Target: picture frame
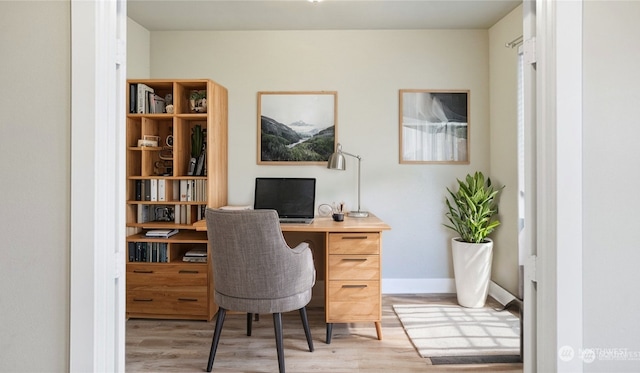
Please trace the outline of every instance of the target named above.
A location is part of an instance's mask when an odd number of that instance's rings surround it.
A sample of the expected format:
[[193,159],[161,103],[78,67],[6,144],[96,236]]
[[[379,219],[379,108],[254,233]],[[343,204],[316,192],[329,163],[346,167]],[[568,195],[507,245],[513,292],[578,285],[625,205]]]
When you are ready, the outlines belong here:
[[337,120],[337,91],[296,91],[294,92],[258,92],[258,108],[257,122],[258,126],[257,157],[257,163],[263,165],[325,165],[336,146]]
[[399,158],[401,164],[429,164],[433,163],[450,164],[470,164],[470,127],[469,114],[470,90],[464,90],[400,89],[399,94]]

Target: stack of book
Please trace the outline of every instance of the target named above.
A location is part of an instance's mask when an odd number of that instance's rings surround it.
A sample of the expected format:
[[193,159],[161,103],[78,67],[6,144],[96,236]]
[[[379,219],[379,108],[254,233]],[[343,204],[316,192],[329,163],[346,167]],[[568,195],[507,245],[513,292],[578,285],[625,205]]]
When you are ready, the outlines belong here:
[[186,252],[183,257],[183,261],[186,262],[191,262],[206,263],[207,261],[207,253],[206,249],[202,248],[195,248]]
[[129,262],[141,262],[164,263],[168,262],[167,251],[167,242],[129,242],[128,245]]
[[158,230],[150,230],[145,233],[146,237],[161,238],[168,238],[180,232],[176,229],[160,229]]

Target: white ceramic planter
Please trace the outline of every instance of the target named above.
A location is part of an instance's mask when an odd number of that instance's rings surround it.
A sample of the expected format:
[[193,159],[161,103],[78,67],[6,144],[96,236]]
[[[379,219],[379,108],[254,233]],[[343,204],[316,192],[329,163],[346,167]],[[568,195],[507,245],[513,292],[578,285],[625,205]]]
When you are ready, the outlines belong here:
[[479,308],[484,306],[487,299],[491,271],[493,242],[489,238],[487,243],[468,243],[459,241],[455,237],[451,242],[455,282],[458,302],[462,306],[470,308]]

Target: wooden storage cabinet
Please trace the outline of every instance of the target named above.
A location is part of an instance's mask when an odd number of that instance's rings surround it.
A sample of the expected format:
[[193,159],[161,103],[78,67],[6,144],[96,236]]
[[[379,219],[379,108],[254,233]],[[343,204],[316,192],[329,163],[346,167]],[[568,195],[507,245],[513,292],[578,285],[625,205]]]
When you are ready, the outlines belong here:
[[380,257],[380,233],[329,233],[328,242],[327,280],[326,291],[326,317],[327,323],[370,321],[377,322],[377,329],[381,320]]
[[137,264],[129,265],[127,269],[127,311],[130,317],[148,317],[148,315],[162,315],[166,317],[176,317],[185,318],[188,314],[194,318],[206,318],[208,310],[211,306],[209,302],[211,298],[208,293],[208,284],[209,278],[207,264],[192,264]]
[[[195,232],[194,222],[205,218],[203,212],[206,207],[219,207],[227,204],[227,89],[208,79],[183,80],[146,79],[128,81],[127,100],[130,104],[126,122],[127,151],[126,156],[127,183],[126,187],[127,257],[126,285],[127,297],[127,317],[190,319],[210,320],[218,309],[213,300],[213,277],[206,232]],[[204,154],[201,173],[189,173],[192,155],[192,134],[198,126],[203,132]],[[151,96],[145,94],[146,108],[138,111],[138,87],[148,86],[159,99],[172,98],[173,111],[166,112],[166,104],[152,105]],[[192,91],[206,92],[206,112],[192,110],[189,97]],[[183,255],[192,248],[206,251],[206,262],[183,262]],[[179,233],[165,239],[145,237],[145,232],[152,229],[179,229]],[[158,143],[140,144],[138,140],[152,140]],[[147,253],[141,256],[140,249]]]

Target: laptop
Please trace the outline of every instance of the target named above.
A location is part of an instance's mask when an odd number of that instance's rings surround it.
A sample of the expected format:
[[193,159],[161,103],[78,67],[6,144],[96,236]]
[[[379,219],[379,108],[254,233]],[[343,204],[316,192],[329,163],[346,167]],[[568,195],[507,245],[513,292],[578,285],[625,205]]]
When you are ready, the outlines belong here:
[[308,224],[313,223],[315,207],[315,200],[316,178],[274,178],[258,177],[255,182],[254,205],[254,209],[272,209],[277,211],[281,223],[289,223]]

